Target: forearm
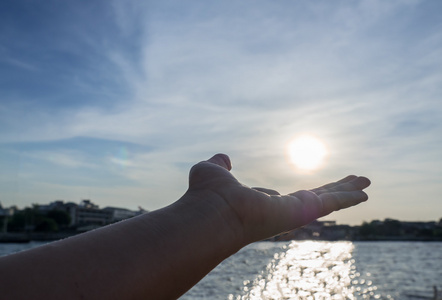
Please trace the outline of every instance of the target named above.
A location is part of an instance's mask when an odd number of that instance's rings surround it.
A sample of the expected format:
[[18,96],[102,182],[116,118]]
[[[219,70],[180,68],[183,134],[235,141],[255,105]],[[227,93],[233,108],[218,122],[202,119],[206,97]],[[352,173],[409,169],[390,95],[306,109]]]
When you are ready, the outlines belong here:
[[91,232],[5,258],[0,259],[0,289],[3,295],[12,299],[67,299],[71,298],[96,299],[169,299],[178,297],[190,288],[225,258],[236,252],[242,246],[234,227],[226,218],[229,214],[222,211],[227,209],[219,200],[201,205],[201,201],[206,201],[212,199],[193,199],[195,196],[187,195],[169,207]]
[[[154,263],[148,268],[156,272],[149,272],[149,284],[153,288],[147,293],[153,299],[176,298],[188,290],[222,261],[240,249],[244,245],[238,233],[238,227],[229,222],[235,224],[236,220],[230,216],[231,212],[229,207],[212,199],[212,195],[202,195],[194,196],[186,194],[183,198],[169,207],[157,212],[154,217],[147,220],[147,228],[152,226],[148,224],[161,224],[148,243],[153,246],[148,249],[152,252],[148,255]],[[156,297],[152,296],[152,292],[159,292]],[[166,222],[162,221],[166,219],[173,220]]]

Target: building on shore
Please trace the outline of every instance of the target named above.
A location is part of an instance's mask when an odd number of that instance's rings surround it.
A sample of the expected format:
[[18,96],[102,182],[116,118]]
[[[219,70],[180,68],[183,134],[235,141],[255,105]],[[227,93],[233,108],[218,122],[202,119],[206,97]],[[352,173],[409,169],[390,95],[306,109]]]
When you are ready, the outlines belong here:
[[109,218],[108,222],[111,223],[117,222],[126,219],[131,218],[142,213],[143,212],[137,211],[133,211],[125,208],[111,207],[106,207],[101,210],[109,214]]
[[7,232],[7,228],[8,218],[12,216],[14,212],[14,207],[7,208],[3,208],[2,204],[0,202],[0,233],[5,233]]
[[114,207],[109,207],[101,208],[89,199],[84,199],[78,204],[71,202],[66,203],[60,199],[52,202],[47,205],[40,205],[39,210],[43,212],[48,212],[52,210],[57,210],[65,212],[70,216],[70,223],[69,227],[74,228],[78,231],[86,231],[100,227],[109,224],[133,217],[146,212],[140,208],[138,211],[135,211],[124,208]]

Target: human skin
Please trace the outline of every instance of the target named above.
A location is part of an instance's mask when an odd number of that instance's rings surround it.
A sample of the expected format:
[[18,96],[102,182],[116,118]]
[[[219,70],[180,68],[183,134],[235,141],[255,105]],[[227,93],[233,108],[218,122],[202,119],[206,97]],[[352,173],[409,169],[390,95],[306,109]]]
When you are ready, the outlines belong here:
[[167,207],[77,236],[19,253],[0,258],[0,292],[5,299],[176,299],[188,290],[222,261],[246,245],[307,224],[334,211],[353,206],[367,200],[367,195],[362,190],[371,184],[366,177],[349,176],[341,180],[309,191],[303,190],[286,195],[279,195],[276,191],[268,189],[252,189],[242,184],[230,173],[231,165],[230,159],[225,154],[218,154],[208,160],[201,162],[192,167],[189,177],[189,188],[179,200]]

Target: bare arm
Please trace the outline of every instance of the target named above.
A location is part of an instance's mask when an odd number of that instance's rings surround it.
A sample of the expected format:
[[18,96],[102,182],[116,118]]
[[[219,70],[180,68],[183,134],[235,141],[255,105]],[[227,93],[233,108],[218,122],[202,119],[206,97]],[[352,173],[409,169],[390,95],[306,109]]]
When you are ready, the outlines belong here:
[[369,180],[363,177],[349,176],[340,181],[309,191],[300,191],[287,195],[280,195],[273,190],[251,189],[239,183],[229,172],[231,166],[229,158],[224,155],[217,155],[209,160],[195,165],[190,172],[189,187],[183,197],[168,207],[125,221],[28,251],[0,258],[0,292],[9,299],[174,299],[186,292],[220,262],[248,244],[307,224],[313,220],[337,210],[355,205],[368,199],[362,190],[370,184]]

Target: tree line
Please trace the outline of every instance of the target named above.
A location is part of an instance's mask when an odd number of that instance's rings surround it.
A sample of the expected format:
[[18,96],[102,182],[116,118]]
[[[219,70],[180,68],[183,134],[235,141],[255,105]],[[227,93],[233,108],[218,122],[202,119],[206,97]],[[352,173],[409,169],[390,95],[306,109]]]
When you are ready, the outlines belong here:
[[71,222],[71,217],[67,212],[60,210],[55,209],[47,211],[40,210],[38,205],[35,204],[31,207],[27,207],[21,210],[16,211],[9,219],[7,225],[8,231],[13,232],[56,232],[64,230],[68,228]]

